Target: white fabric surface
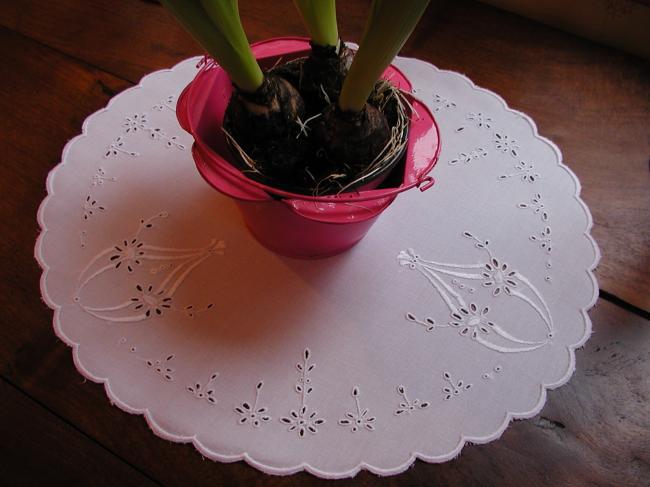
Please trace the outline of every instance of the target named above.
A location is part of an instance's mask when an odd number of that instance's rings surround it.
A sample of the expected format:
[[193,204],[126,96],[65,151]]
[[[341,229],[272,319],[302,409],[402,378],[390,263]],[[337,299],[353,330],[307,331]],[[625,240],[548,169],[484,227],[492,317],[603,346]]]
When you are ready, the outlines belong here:
[[416,458],[438,463],[456,457],[466,441],[481,443],[498,438],[512,418],[533,417],[544,405],[546,390],[566,383],[574,369],[574,349],[584,344],[591,330],[587,311],[599,294],[593,271],[600,254],[589,233],[592,218],[579,196],[579,181],[562,162],[558,147],[538,136],[534,123],[525,115],[508,109],[499,96],[474,86],[467,78],[414,59],[398,58],[397,64],[413,82],[415,95],[428,104],[440,125],[443,150],[433,173],[437,183],[431,190],[400,195],[358,246],[340,256],[318,261],[291,260],[266,251],[248,234],[233,203],[209,187],[196,172],[190,153],[191,138],[179,128],[174,111],[176,97],[195,74],[197,58],[145,77],[139,86],[117,95],[107,107],[86,119],[82,134],[66,146],[61,163],[48,175],[48,194],[38,213],[42,230],[35,253],[43,269],[42,294],[54,311],[54,330],[73,350],[75,363],[83,376],[105,384],[110,400],[128,412],[144,414],[154,433],[173,441],[191,442],[207,457],[222,461],[244,460],[266,472],[285,475],[303,469],[327,478],[350,476],[364,468],[383,475],[404,471]]

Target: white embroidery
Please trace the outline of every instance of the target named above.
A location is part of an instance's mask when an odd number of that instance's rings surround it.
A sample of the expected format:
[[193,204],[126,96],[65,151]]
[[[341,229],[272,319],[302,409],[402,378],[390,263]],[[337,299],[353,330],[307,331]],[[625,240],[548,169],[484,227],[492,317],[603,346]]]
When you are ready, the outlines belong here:
[[160,111],[167,109],[175,112],[176,99],[176,95],[170,95],[162,100],[157,104],[152,107],[153,110]]
[[418,410],[425,409],[429,407],[430,403],[429,401],[421,402],[419,399],[409,400],[408,396],[407,396],[405,387],[402,385],[397,386],[397,393],[401,396],[403,400],[399,404],[399,408],[393,413],[396,415],[402,415],[405,413],[409,415]]
[[[421,273],[438,293],[448,307],[452,319],[448,324],[458,329],[461,336],[465,336],[492,350],[505,353],[526,352],[534,350],[548,344],[553,336],[553,321],[548,307],[540,292],[525,276],[494,257],[489,248],[489,242],[478,239],[469,232],[463,232],[464,236],[475,241],[475,246],[488,254],[489,262],[481,264],[456,264],[437,262],[424,260],[411,249],[401,251],[397,258],[399,263]],[[547,337],[543,340],[524,340],[513,335],[487,318],[489,306],[478,307],[475,303],[467,303],[464,299],[447,281],[448,277],[471,281],[482,280],[484,287],[493,289],[493,297],[506,296],[522,300],[540,316],[547,329]],[[434,319],[430,317],[422,321],[411,313],[406,313],[407,320],[422,325],[430,332],[445,325],[437,325]]]
[[123,136],[119,136],[108,145],[107,149],[104,154],[104,158],[115,157],[121,153],[126,154],[132,157],[136,157],[139,156],[139,153],[125,148],[125,142]]
[[456,107],[456,103],[449,99],[442,96],[436,93],[433,98],[433,102],[434,106],[433,111],[435,113],[439,112],[442,108],[447,109],[452,109]]
[[520,177],[522,181],[528,182],[532,184],[542,177],[535,170],[534,164],[521,161],[521,162],[515,165],[515,172],[503,174],[498,177],[499,180],[505,180],[514,177]]
[[254,402],[252,406],[247,402],[244,402],[234,410],[240,415],[240,419],[238,420],[238,424],[242,425],[247,423],[253,427],[258,428],[262,423],[270,421],[272,418],[267,413],[269,408],[265,407],[257,407],[259,398],[260,392],[263,387],[263,383],[261,380],[256,386]]
[[449,400],[454,397],[459,396],[463,392],[471,389],[473,385],[469,383],[465,384],[463,380],[456,381],[451,377],[450,373],[444,371],[443,376],[444,380],[450,385],[446,386],[443,386],[442,390],[443,394],[444,400]]
[[375,427],[374,424],[377,419],[373,416],[369,416],[369,409],[367,408],[361,409],[359,398],[360,393],[358,385],[352,389],[352,394],[355,404],[355,411],[345,413],[345,418],[340,419],[338,423],[342,426],[349,427],[351,432],[357,432],[360,428],[364,428],[370,431],[374,431]]
[[305,348],[303,355],[303,362],[295,364],[300,374],[299,382],[295,386],[295,391],[300,395],[301,401],[301,407],[297,410],[290,410],[289,416],[281,417],[280,421],[289,426],[287,431],[297,431],[299,438],[304,438],[307,431],[315,435],[319,430],[315,427],[325,423],[325,419],[319,417],[316,410],[310,412],[306,402],[306,397],[313,391],[310,374],[315,368],[316,364],[309,364],[310,350]]
[[[492,380],[494,376],[493,375],[491,371],[489,371],[482,374],[482,378],[485,380]],[[494,373],[499,374],[503,371],[503,366],[501,365],[497,365],[492,368]]]
[[[214,255],[224,255],[225,243],[214,238],[205,247],[193,248],[177,248],[163,247],[147,244],[142,238],[142,233],[152,228],[155,220],[169,216],[165,211],[146,220],[142,219],[136,233],[131,237],[122,241],[117,244],[98,253],[79,275],[75,300],[88,314],[108,322],[137,322],[162,315],[164,311],[173,309],[172,300],[176,291],[195,268]],[[90,282],[109,271],[119,271],[126,268],[127,274],[133,273],[136,266],[140,265],[145,261],[153,261],[164,262],[173,261],[177,263],[174,267],[159,284],[137,282],[132,285],[136,292],[130,298],[119,304],[107,306],[92,306],[82,303],[81,296],[83,290]]]
[[493,141],[497,150],[505,153],[509,153],[513,157],[517,157],[518,155],[519,146],[516,140],[507,135],[496,132],[494,134]]
[[453,159],[448,162],[449,165],[455,165],[461,162],[465,164],[469,164],[471,162],[480,158],[484,158],[488,156],[488,151],[480,147],[478,147],[471,151],[467,152],[463,152],[459,153],[457,157]]
[[100,186],[104,184],[104,182],[116,182],[118,178],[114,177],[108,177],[106,172],[101,166],[93,176],[91,184],[94,186]]
[[552,245],[551,230],[550,226],[546,226],[539,234],[538,236],[532,235],[529,237],[531,241],[539,243],[541,249],[545,250],[548,254],[552,252]]
[[82,204],[83,213],[82,216],[84,221],[89,219],[99,212],[103,212],[106,210],[105,206],[98,203],[91,195],[87,195]]
[[212,405],[216,405],[218,401],[217,400],[214,394],[215,391],[212,385],[215,380],[219,377],[219,373],[215,371],[204,385],[199,382],[193,384],[186,387],[186,390],[198,399],[204,400]]
[[547,222],[549,219],[549,214],[542,201],[542,197],[540,193],[535,193],[531,198],[530,203],[520,203],[516,206],[521,209],[528,209],[532,210],[534,214],[540,215],[542,221]]

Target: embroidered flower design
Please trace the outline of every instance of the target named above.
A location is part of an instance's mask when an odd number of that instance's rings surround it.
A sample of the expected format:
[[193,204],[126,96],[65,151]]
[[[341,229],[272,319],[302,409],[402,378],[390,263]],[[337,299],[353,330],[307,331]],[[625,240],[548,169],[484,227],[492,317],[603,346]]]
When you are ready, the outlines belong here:
[[513,157],[517,157],[519,147],[515,139],[512,138],[505,134],[495,133],[493,139],[496,149],[501,151],[505,153],[510,153]]
[[129,273],[133,272],[133,265],[140,265],[142,262],[141,257],[146,254],[142,248],[145,244],[137,238],[133,238],[131,241],[125,240],[120,244],[114,247],[116,253],[111,256],[110,260],[114,262],[116,270],[120,267],[124,263]]
[[439,112],[441,108],[451,109],[456,107],[456,103],[449,99],[441,96],[441,95],[435,93],[433,101],[436,105],[433,112]]
[[475,340],[480,332],[488,335],[490,327],[494,327],[494,323],[488,320],[486,316],[490,309],[486,305],[480,312],[475,304],[471,302],[468,308],[462,306],[457,312],[453,312],[451,315],[454,321],[449,322],[451,326],[459,328],[459,334],[463,336],[470,336]]
[[144,309],[144,313],[146,317],[150,317],[154,313],[160,316],[164,309],[170,309],[172,298],[165,295],[165,291],[161,290],[157,292],[153,290],[153,286],[151,285],[144,289],[140,284],[136,284],[136,288],[140,295],[130,299],[135,306],[134,310],[139,310]]
[[349,426],[352,433],[357,432],[360,428],[364,428],[370,431],[375,431],[374,423],[376,419],[374,416],[369,416],[369,408],[361,409],[359,401],[359,387],[354,387],[352,391],[352,395],[354,399],[356,407],[356,412],[345,412],[346,417],[339,420],[339,425],[344,426]]
[[491,118],[486,116],[479,112],[477,113],[470,113],[467,118],[472,121],[476,124],[477,128],[481,128],[490,129],[492,120]]
[[267,415],[268,409],[267,407],[257,407],[260,391],[263,386],[263,382],[261,380],[256,387],[256,394],[254,402],[252,406],[247,402],[243,402],[240,406],[236,407],[235,411],[241,416],[238,423],[243,425],[243,424],[247,423],[256,428],[258,428],[263,422],[267,422],[271,420],[271,416]]
[[455,165],[461,162],[465,164],[469,164],[474,160],[478,159],[482,157],[484,158],[488,156],[488,152],[484,148],[478,147],[471,151],[467,152],[463,152],[459,153],[457,157],[447,162],[451,165]]
[[97,210],[101,212],[105,211],[105,207],[98,204],[96,200],[93,199],[91,195],[88,195],[84,201],[82,207],[84,211],[83,216],[83,220],[87,220],[93,216]]
[[304,438],[306,430],[315,435],[318,431],[316,427],[324,423],[324,419],[317,417],[319,412],[315,411],[309,412],[307,405],[303,405],[297,412],[295,410],[291,410],[289,414],[290,417],[283,417],[279,420],[284,424],[289,425],[288,431],[292,431],[297,430],[300,438]]
[[136,114],[138,113],[126,118],[122,125],[124,128],[126,133],[135,132],[142,130],[147,129],[147,125],[148,121],[146,113]]
[[306,430],[315,435],[319,430],[315,427],[325,423],[325,419],[318,417],[318,413],[316,410],[309,412],[306,401],[308,396],[313,392],[310,375],[317,365],[314,363],[310,363],[310,351],[307,347],[303,353],[303,362],[295,364],[300,376],[294,387],[295,392],[300,395],[300,407],[298,411],[291,409],[288,416],[281,417],[279,421],[289,426],[288,431],[297,431],[300,438],[304,438]]
[[137,152],[128,150],[124,147],[124,139],[122,136],[118,136],[114,141],[110,143],[104,155],[104,159],[112,156],[116,156],[120,153],[124,153],[132,157],[135,157],[139,155]]
[[460,395],[464,391],[470,390],[474,386],[470,383],[465,384],[463,380],[456,381],[451,377],[450,373],[445,371],[443,375],[444,380],[450,385],[442,388],[444,400],[449,400],[454,397]]
[[173,381],[173,374],[175,370],[169,366],[169,362],[174,359],[175,356],[173,354],[168,356],[163,360],[157,360],[153,361],[149,359],[145,361],[147,367],[153,370],[167,381]]
[[511,294],[511,290],[518,285],[514,279],[516,272],[509,269],[508,265],[505,263],[500,263],[496,258],[492,258],[491,262],[487,263],[482,274],[485,279],[483,283],[483,287],[493,287],[493,295],[498,296],[503,292],[509,295]]
[[533,235],[529,237],[531,241],[539,243],[541,249],[545,250],[548,254],[552,252],[552,244],[551,229],[548,225],[540,232],[539,236]]
[[219,377],[219,373],[215,371],[210,377],[208,381],[204,386],[198,382],[192,385],[186,387],[186,390],[192,394],[198,399],[203,399],[212,405],[214,405],[218,402],[214,394],[215,391],[213,387],[211,387],[212,383]]
[[169,95],[168,97],[162,100],[157,104],[153,106],[153,110],[159,111],[163,111],[164,109],[168,109],[172,111],[173,111],[175,110],[174,105],[176,99],[175,95]]
[[399,403],[399,408],[395,411],[395,415],[402,415],[405,413],[410,415],[413,412],[419,409],[425,409],[429,407],[430,403],[428,402],[421,402],[419,399],[409,400],[404,386],[400,384],[397,388],[397,393],[403,397],[403,401]]

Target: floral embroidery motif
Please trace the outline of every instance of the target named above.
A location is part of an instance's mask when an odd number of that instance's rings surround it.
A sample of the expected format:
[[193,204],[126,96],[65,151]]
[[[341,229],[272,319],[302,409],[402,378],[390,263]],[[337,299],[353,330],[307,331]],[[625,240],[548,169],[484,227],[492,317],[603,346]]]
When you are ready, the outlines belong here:
[[124,239],[123,243],[114,246],[116,253],[108,258],[115,263],[115,269],[119,269],[123,263],[129,272],[133,273],[133,265],[140,265],[142,262],[142,258],[145,254],[145,252],[142,248],[145,244],[137,238],[134,238],[129,241]]
[[[97,254],[80,274],[77,285],[77,292],[74,300],[90,315],[108,322],[137,322],[161,315],[167,310],[175,310],[172,304],[174,294],[195,268],[214,255],[224,255],[225,243],[213,238],[207,246],[198,248],[173,248],[150,245],[141,237],[144,232],[153,228],[155,220],[169,216],[165,211],[146,220],[142,219],[136,233],[131,237]],[[90,282],[109,271],[118,271],[124,267],[130,275],[135,271],[135,267],[146,261],[155,261],[167,264],[171,262],[176,263],[159,285],[137,282],[133,284],[137,292],[127,300],[116,305],[99,307],[82,304],[80,297],[83,290]],[[192,316],[193,304],[176,310]],[[210,304],[204,311],[214,307]]]
[[544,250],[548,253],[552,253],[552,248],[551,229],[548,225],[540,232],[539,236],[533,235],[529,237],[531,241],[537,242],[540,244],[540,248]]
[[435,106],[433,109],[434,113],[438,112],[443,108],[448,109],[452,109],[456,107],[456,103],[449,99],[445,98],[438,94],[435,94],[433,100]]
[[536,172],[535,173],[534,164],[521,161],[519,164],[515,165],[516,172],[505,174],[499,176],[498,179],[503,180],[514,177],[521,177],[521,180],[526,182],[533,183],[541,178],[540,174]]
[[134,151],[129,150],[124,147],[124,136],[118,136],[114,141],[110,143],[104,155],[104,158],[113,157],[117,156],[121,153],[127,154],[132,157],[136,157],[139,156],[139,153]]
[[491,262],[486,263],[482,275],[486,280],[481,284],[485,287],[489,287],[493,288],[493,295],[498,296],[503,292],[509,295],[513,288],[517,287],[517,283],[514,279],[516,278],[516,272],[509,269],[508,264],[499,262],[496,258],[492,258]]
[[160,128],[149,125],[148,115],[145,113],[136,114],[126,117],[122,126],[127,134],[132,133],[136,133],[140,131],[147,132],[149,136],[153,140],[161,140],[165,142],[166,149],[174,147],[181,150],[185,150],[185,146],[179,142],[177,136],[169,136]]
[[132,298],[131,299],[135,310],[143,310],[147,318],[151,316],[154,311],[157,316],[163,315],[162,314],[163,309],[170,309],[172,298],[166,296],[163,290],[157,291],[159,292],[154,291],[153,285],[149,285],[147,288],[143,288],[140,284],[136,284],[136,288],[140,295]]
[[173,381],[173,374],[175,370],[169,366],[169,362],[173,360],[175,356],[172,354],[163,359],[154,360],[146,360],[146,365],[156,373],[160,376],[167,381]]
[[[483,113],[480,112],[476,113],[469,113],[466,118],[466,119],[470,121],[474,124],[476,128],[489,130],[492,126],[492,118],[485,116]],[[464,131],[466,127],[465,126],[461,126],[454,130],[458,133]]]
[[492,119],[486,116],[480,112],[477,113],[472,113],[468,114],[467,119],[473,121],[477,128],[491,129]]
[[471,389],[473,385],[469,383],[465,385],[464,381],[460,380],[456,382],[446,370],[443,374],[444,379],[449,385],[442,388],[444,400],[449,400],[454,397],[459,396],[463,392]]
[[521,209],[531,209],[534,214],[539,214],[543,222],[547,222],[549,220],[549,216],[548,212],[543,204],[541,194],[537,193],[531,197],[530,203],[520,203],[516,206]]
[[98,212],[103,212],[107,209],[105,207],[97,203],[96,199],[93,199],[91,195],[88,195],[83,202],[82,206],[83,212],[83,219],[88,220]]
[[354,412],[345,412],[346,417],[339,420],[339,425],[349,427],[351,432],[353,433],[357,432],[360,428],[364,428],[370,431],[374,431],[375,427],[374,424],[376,420],[375,416],[369,416],[369,409],[367,408],[361,409],[359,398],[360,391],[358,386],[355,386],[352,390],[352,395],[354,399],[356,408]]
[[[449,326],[457,328],[462,336],[468,336],[481,345],[492,350],[504,353],[526,352],[535,350],[549,343],[553,336],[553,321],[549,308],[541,294],[533,284],[523,275],[492,255],[488,241],[479,239],[469,232],[463,232],[464,237],[474,240],[475,247],[488,254],[488,262],[473,264],[455,264],[424,260],[411,249],[401,251],[398,256],[399,264],[417,271],[424,276],[448,307],[452,319],[448,325],[438,324],[432,316],[421,320],[412,313],[406,313],[406,320],[423,326],[429,332]],[[492,289],[492,296],[505,296],[522,300],[541,318],[548,331],[545,340],[525,340],[512,335],[502,327],[487,318],[489,306],[480,307],[475,303],[467,303],[461,294],[454,289],[448,281],[450,277],[455,281],[458,288],[460,281],[482,281],[483,287]]]
[[419,409],[424,409],[429,408],[430,402],[420,402],[420,399],[409,400],[404,386],[400,384],[397,388],[398,395],[402,396],[402,400],[399,404],[399,408],[395,411],[394,415],[402,415],[405,413],[410,415]]
[[490,310],[487,306],[479,311],[475,303],[470,303],[468,308],[463,307],[459,308],[458,312],[453,312],[451,315],[454,320],[450,322],[450,325],[459,329],[459,334],[463,336],[471,336],[475,341],[478,337],[478,333],[488,334],[495,325],[485,317]]
[[99,186],[103,185],[105,181],[114,182],[118,181],[116,177],[107,177],[106,172],[101,166],[93,176],[91,185],[95,186]]
[[216,405],[218,401],[217,400],[214,394],[215,390],[212,386],[213,382],[219,377],[219,373],[215,371],[210,377],[205,386],[198,382],[192,385],[187,386],[186,390],[192,394],[198,399],[201,399],[206,401],[212,405]]
[[281,417],[279,421],[289,426],[287,431],[297,431],[299,438],[304,438],[307,431],[312,434],[316,434],[318,430],[316,427],[325,423],[325,419],[319,417],[316,410],[310,411],[306,403],[306,397],[313,391],[310,374],[315,368],[316,364],[309,362],[310,353],[309,349],[305,349],[303,355],[303,362],[295,365],[300,374],[299,380],[295,387],[295,392],[299,394],[301,399],[301,405],[298,411],[291,409],[288,416]]
[[263,382],[261,380],[256,386],[255,398],[252,407],[248,402],[244,402],[234,410],[240,415],[240,418],[237,423],[241,425],[248,423],[253,427],[257,428],[264,422],[269,422],[272,418],[267,413],[269,408],[265,407],[257,407],[260,392],[263,386]]
[[497,150],[505,153],[509,153],[512,157],[517,157],[518,155],[519,146],[516,140],[512,138],[507,135],[496,132],[495,131],[493,141]]
[[467,153],[463,152],[458,154],[456,158],[448,162],[449,165],[455,165],[461,162],[465,164],[469,164],[471,162],[480,158],[484,158],[488,156],[488,151],[480,147],[479,147]]
[[171,111],[175,111],[176,95],[170,95],[162,100],[157,104],[152,107],[153,110],[160,111],[167,109]]

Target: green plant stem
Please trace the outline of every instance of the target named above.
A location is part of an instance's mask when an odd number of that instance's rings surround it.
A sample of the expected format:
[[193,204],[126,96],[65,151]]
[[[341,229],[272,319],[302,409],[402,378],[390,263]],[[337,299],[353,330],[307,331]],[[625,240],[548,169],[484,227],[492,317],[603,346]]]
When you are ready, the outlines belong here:
[[367,21],[362,39],[347,76],[344,81],[339,100],[339,107],[344,111],[358,112],[362,110],[378,79],[400,50],[412,32],[430,0],[373,0],[370,14]]
[[309,32],[311,38],[314,43],[323,46],[337,46],[339,40],[336,16],[336,11],[335,0],[294,0],[294,3],[300,14],[303,21]]
[[254,92],[263,84],[264,76],[250,48],[240,20],[236,0],[170,0],[161,0],[162,4],[172,13],[183,26],[208,52],[223,68],[229,75],[236,86],[241,90],[247,92]]

